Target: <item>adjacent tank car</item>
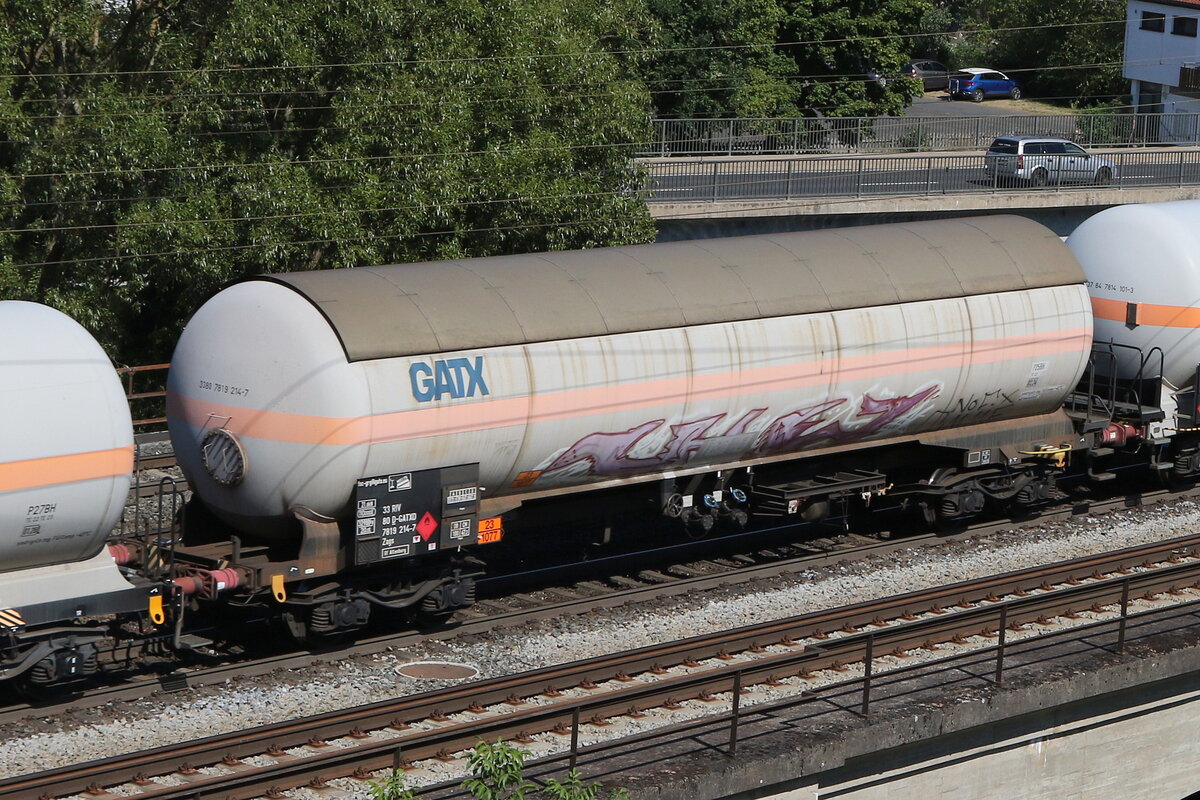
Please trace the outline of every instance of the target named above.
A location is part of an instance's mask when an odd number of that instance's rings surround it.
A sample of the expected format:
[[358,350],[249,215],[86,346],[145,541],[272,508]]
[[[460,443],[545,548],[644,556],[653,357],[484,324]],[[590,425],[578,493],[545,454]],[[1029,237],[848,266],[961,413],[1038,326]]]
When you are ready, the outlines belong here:
[[1111,418],[1094,457],[1112,447],[1131,457],[1134,464],[1148,463],[1167,483],[1194,479],[1200,472],[1200,407],[1197,402],[1200,350],[1200,200],[1118,206],[1100,212],[1079,225],[1067,242],[1085,269],[1095,322],[1096,356],[1087,391],[1094,416]]
[[121,572],[105,546],[126,502],[133,464],[133,431],[124,390],[105,352],[81,326],[62,313],[35,303],[0,301],[0,419],[4,419],[0,451],[0,632],[0,680],[23,676],[38,684],[91,673],[96,669],[96,644],[110,634],[105,626],[72,624],[76,619],[148,610],[148,586],[131,583]]
[[1079,264],[1057,236],[1028,219],[993,217],[269,276],[239,282],[214,296],[190,320],[175,350],[167,393],[174,452],[202,503],[240,543],[238,553],[218,548],[192,563],[208,571],[225,564],[224,590],[283,602],[297,631],[311,635],[363,624],[372,606],[446,611],[471,600],[471,569],[461,550],[541,514],[611,526],[613,516],[641,509],[677,518],[694,531],[743,526],[752,515],[820,517],[838,500],[898,492],[923,507],[931,520],[964,519],[991,502],[1028,508],[1045,499],[1066,454],[1087,444],[1061,406],[1088,363],[1092,337],[1090,305]]

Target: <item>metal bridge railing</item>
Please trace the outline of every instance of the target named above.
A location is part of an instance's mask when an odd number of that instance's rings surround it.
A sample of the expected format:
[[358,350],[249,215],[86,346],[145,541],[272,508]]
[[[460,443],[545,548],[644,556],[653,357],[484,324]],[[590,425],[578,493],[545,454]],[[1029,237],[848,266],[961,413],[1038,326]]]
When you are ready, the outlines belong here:
[[[844,197],[926,196],[965,193],[1027,191],[1064,191],[1098,188],[1093,174],[1072,173],[1052,168],[1045,186],[1009,181],[987,174],[982,154],[960,155],[901,155],[885,156],[686,159],[648,164],[647,195],[648,202],[716,202]],[[1139,187],[1171,187],[1200,185],[1200,149],[1178,149],[1151,151],[1129,151],[1102,154],[1115,165],[1110,177],[1101,176],[1101,188],[1115,190]]]
[[1200,144],[1200,113],[1124,114],[1090,114],[1069,113],[1053,115],[980,116],[940,118],[928,117],[763,118],[716,119],[654,119],[654,140],[635,154],[642,157],[864,153],[921,152],[985,148],[997,135],[1020,134],[1055,136],[1070,139],[1086,146],[1120,146],[1158,144]]

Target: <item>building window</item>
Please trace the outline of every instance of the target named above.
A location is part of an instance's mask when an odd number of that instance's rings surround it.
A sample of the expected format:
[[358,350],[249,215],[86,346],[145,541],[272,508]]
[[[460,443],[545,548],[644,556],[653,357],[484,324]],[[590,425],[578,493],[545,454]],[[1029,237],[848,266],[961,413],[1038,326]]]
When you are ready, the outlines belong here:
[[1176,35],[1193,37],[1197,37],[1197,18],[1193,16],[1173,16],[1172,34]]
[[1165,14],[1151,11],[1142,11],[1140,29],[1155,32],[1165,32]]

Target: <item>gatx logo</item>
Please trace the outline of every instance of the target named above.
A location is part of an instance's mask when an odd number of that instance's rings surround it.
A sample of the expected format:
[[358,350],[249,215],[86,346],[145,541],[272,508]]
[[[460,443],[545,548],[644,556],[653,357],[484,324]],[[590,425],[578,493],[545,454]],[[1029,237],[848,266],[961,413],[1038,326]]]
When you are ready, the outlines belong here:
[[490,393],[482,374],[483,368],[483,356],[478,356],[473,359],[461,358],[434,361],[432,365],[422,361],[413,362],[410,366],[410,381],[414,398],[419,402],[441,399],[448,396],[455,399],[479,395],[484,397]]

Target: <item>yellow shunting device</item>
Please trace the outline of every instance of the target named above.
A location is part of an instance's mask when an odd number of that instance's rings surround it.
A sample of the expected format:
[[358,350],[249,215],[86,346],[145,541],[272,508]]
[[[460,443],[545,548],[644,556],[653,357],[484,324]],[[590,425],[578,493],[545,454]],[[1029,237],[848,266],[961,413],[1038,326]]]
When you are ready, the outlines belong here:
[[275,598],[278,602],[282,603],[286,601],[287,597],[286,591],[284,587],[284,576],[280,574],[276,574],[271,576],[271,587]]
[[1045,445],[1037,450],[1027,451],[1018,451],[1023,455],[1046,457],[1054,466],[1062,468],[1065,465],[1068,455],[1071,451],[1071,447],[1064,445],[1059,446]]
[[152,622],[157,625],[162,624],[165,620],[165,614],[163,604],[163,597],[160,593],[149,597],[149,612]]

